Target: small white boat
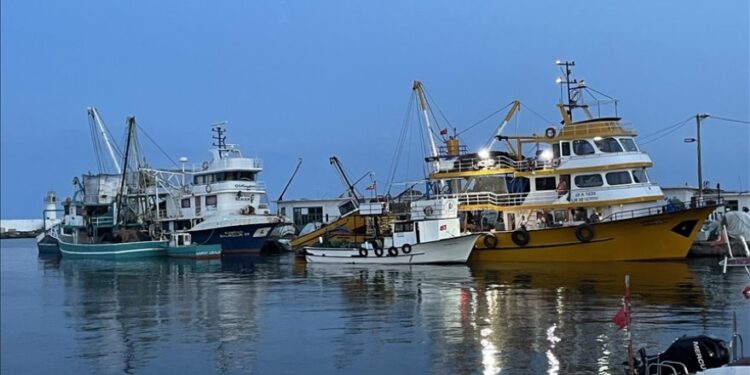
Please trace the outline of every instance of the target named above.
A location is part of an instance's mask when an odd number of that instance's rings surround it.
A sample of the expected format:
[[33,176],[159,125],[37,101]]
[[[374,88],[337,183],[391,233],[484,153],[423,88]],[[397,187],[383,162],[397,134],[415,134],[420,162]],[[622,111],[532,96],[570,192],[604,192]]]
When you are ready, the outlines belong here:
[[307,263],[337,263],[360,264],[429,264],[452,263],[466,263],[470,255],[479,234],[471,234],[452,238],[429,242],[425,242],[413,245],[406,244],[400,248],[393,247],[388,249],[375,248],[371,246],[354,248],[305,247]]
[[[357,246],[335,247],[304,247],[306,261],[312,263],[378,264],[421,264],[466,263],[477,239],[482,234],[460,234],[460,221],[457,216],[457,201],[453,199],[432,199],[412,202],[409,220],[394,221],[390,225],[392,235],[382,238],[382,242],[378,240],[370,241]],[[375,216],[383,216],[382,203],[371,203],[360,206],[360,212],[368,212]]]

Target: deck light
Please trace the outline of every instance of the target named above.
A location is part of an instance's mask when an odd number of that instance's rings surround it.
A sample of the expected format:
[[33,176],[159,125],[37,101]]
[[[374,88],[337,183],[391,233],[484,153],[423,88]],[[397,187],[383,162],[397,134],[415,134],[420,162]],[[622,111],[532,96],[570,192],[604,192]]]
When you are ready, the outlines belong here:
[[490,158],[490,153],[488,149],[482,149],[478,152],[478,156],[482,159],[486,159],[485,160]]
[[548,161],[552,159],[553,157],[553,153],[551,149],[544,149],[539,156],[539,159],[544,161]]
[[562,78],[561,77],[557,77],[556,79],[556,83],[559,84],[563,82]]
[[592,139],[594,139],[594,141],[601,141],[602,139],[602,137],[600,136],[596,136]]

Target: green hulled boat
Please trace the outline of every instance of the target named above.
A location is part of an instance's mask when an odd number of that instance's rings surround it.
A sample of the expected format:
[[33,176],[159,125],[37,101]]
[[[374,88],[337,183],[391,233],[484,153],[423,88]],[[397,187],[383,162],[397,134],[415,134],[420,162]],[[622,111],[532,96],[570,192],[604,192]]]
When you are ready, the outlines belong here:
[[70,243],[59,240],[59,248],[65,258],[111,259],[128,259],[149,257],[162,256],[167,256],[168,241],[143,241],[120,243],[96,243],[92,244]]

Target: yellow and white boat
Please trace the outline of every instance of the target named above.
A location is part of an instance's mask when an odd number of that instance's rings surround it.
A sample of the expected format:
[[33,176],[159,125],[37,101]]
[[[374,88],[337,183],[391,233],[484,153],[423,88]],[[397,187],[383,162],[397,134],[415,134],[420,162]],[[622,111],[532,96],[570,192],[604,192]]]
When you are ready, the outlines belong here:
[[[583,82],[571,78],[572,62],[558,62],[565,76],[557,81],[567,90],[567,98],[558,105],[562,118],[561,126],[547,128],[542,135],[518,136],[504,136],[501,132],[521,103],[515,102],[491,141],[477,154],[462,154],[457,136],[444,139],[444,151],[439,153],[432,138],[432,155],[425,160],[432,166],[431,180],[442,182],[434,184],[437,196],[457,199],[464,218],[465,229],[473,231],[492,230],[492,234],[479,239],[470,261],[537,262],[571,262],[673,259],[685,257],[704,220],[715,208],[716,202],[693,202],[688,209],[673,209],[664,198],[661,188],[648,178],[647,169],[654,165],[648,154],[639,148],[636,142],[636,132],[617,117],[595,117],[591,113],[595,108],[583,102],[583,95],[591,91]],[[426,125],[430,127],[426,101],[419,82],[415,82],[414,88],[417,92]],[[491,150],[497,140],[506,145],[506,151]],[[530,149],[534,151],[530,158],[522,155]],[[428,137],[435,137],[436,132],[429,128]],[[574,120],[580,111],[585,117]]]

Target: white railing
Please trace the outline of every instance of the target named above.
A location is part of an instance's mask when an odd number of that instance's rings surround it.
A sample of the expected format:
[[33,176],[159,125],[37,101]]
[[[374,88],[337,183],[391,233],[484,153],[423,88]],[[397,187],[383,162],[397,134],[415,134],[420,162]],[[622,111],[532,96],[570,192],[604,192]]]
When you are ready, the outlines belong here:
[[635,135],[636,133],[631,123],[623,123],[616,121],[598,122],[593,121],[588,123],[572,124],[561,127],[556,129],[557,133],[558,134],[566,136],[583,136],[596,135],[605,132],[615,132],[630,135]]
[[460,205],[483,205],[506,206],[516,206],[524,204],[552,204],[560,198],[556,191],[543,191],[545,192],[523,193],[505,193],[501,194],[490,192],[471,192],[441,195],[440,198],[456,198]]

